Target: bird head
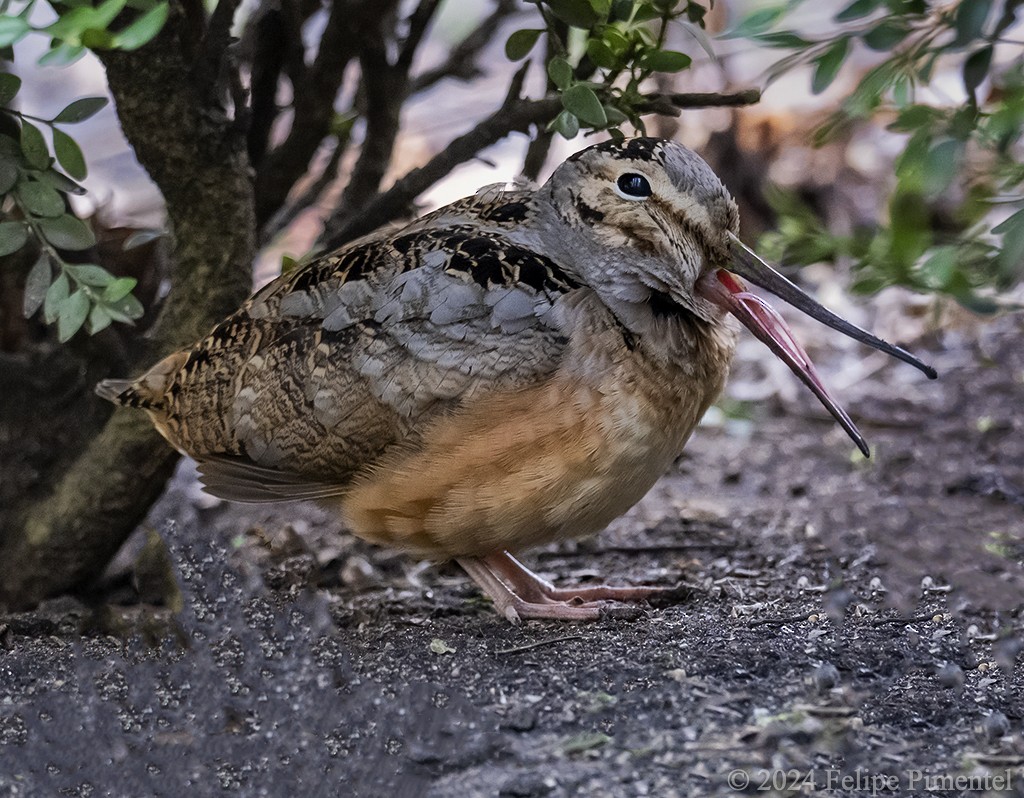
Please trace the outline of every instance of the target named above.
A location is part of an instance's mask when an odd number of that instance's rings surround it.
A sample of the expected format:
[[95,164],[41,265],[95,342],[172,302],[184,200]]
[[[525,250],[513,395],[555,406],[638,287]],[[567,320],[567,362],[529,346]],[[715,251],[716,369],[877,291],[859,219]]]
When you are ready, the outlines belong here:
[[739,218],[736,203],[715,173],[697,154],[675,142],[652,138],[633,138],[596,144],[572,156],[556,170],[544,188],[561,223],[572,231],[551,244],[563,250],[563,261],[574,263],[582,282],[590,286],[625,322],[640,319],[656,325],[658,318],[670,317],[702,325],[721,325],[726,314],[732,314],[791,368],[844,428],[866,456],[870,450],[849,416],[828,392],[807,355],[781,317],[768,303],[747,289],[743,278],[775,295],[819,321],[859,341],[912,364],[933,379],[935,371],[904,350],[886,342],[832,313],[747,248],[738,238]]

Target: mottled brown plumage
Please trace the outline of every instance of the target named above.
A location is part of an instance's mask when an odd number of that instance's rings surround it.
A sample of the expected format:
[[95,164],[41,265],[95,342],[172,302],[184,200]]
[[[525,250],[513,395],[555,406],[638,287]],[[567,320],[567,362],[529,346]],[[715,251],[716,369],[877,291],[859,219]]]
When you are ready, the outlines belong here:
[[197,460],[208,491],[240,502],[315,498],[335,508],[356,535],[422,556],[458,559],[507,617],[595,618],[607,599],[643,599],[652,589],[599,587],[567,594],[536,578],[507,553],[547,542],[596,532],[639,500],[677,455],[724,383],[736,338],[724,310],[732,311],[782,355],[851,431],[852,423],[825,393],[799,348],[723,267],[735,261],[754,279],[775,280],[738,248],[736,207],[721,183],[698,156],[671,141],[634,139],[591,147],[571,158],[538,190],[489,188],[396,230],[382,231],[284,275],[261,290],[192,349],[169,356],[136,381],[106,381],[98,391],[115,402],[145,409],[169,443]]

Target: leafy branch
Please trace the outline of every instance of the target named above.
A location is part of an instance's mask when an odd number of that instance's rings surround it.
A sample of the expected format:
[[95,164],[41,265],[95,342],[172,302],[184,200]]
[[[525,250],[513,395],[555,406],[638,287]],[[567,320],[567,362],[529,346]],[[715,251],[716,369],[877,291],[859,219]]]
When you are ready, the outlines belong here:
[[[57,323],[59,341],[68,341],[84,324],[92,335],[117,321],[129,324],[143,315],[143,307],[131,293],[136,284],[135,278],[117,278],[95,263],[76,264],[68,262],[62,253],[89,250],[97,243],[91,227],[70,212],[67,194],[84,194],[84,189],[71,178],[81,180],[88,174],[83,154],[74,139],[57,126],[84,122],[108,104],[105,97],[86,97],[72,102],[51,119],[34,117],[8,107],[2,110],[20,130],[19,139],[0,133],[0,191],[4,220],[0,222],[0,256],[12,255],[33,240],[41,252],[26,276],[23,311],[27,318],[41,309],[47,324]],[[15,75],[0,72],[0,105],[10,105],[21,87],[21,80]],[[56,161],[68,174],[56,170],[43,131],[33,121],[50,129]]]
[[[992,312],[1000,307],[991,292],[1009,289],[1024,279],[1024,170],[1018,157],[1024,123],[1024,55],[1002,36],[1013,23],[1024,0],[1006,0],[998,14],[994,0],[963,0],[954,4],[934,4],[919,0],[855,0],[836,14],[831,34],[817,37],[779,26],[795,3],[780,4],[749,14],[727,37],[745,37],[767,47],[793,51],[768,70],[769,82],[798,67],[811,67],[811,91],[820,94],[835,81],[849,55],[859,46],[886,56],[867,72],[812,136],[816,146],[833,139],[842,131],[867,120],[881,119],[890,131],[907,137],[895,165],[895,183],[889,198],[887,221],[845,237],[832,234],[818,217],[779,192],[772,197],[781,225],[764,242],[775,255],[794,263],[851,258],[856,272],[855,289],[869,293],[894,284],[920,291],[944,293],[977,312]],[[922,99],[921,90],[932,85],[936,75],[952,67],[959,69],[964,100],[944,103]],[[946,225],[933,224],[936,215],[948,219]]]
[[647,98],[640,87],[654,73],[674,73],[690,68],[693,59],[685,53],[663,48],[669,24],[678,21],[689,29],[699,41],[705,41],[701,30],[706,7],[692,0],[680,3],[673,0],[642,0],[624,2],[608,0],[538,0],[537,5],[546,24],[544,29],[523,29],[515,32],[506,40],[505,53],[513,61],[526,58],[543,35],[548,39],[546,73],[561,98],[562,109],[546,128],[569,138],[575,138],[582,126],[597,130],[607,130],[614,137],[624,137],[620,126],[627,122],[640,131],[644,131],[643,115]]
[[[63,66],[78,60],[87,50],[136,50],[150,41],[165,24],[169,10],[167,0],[105,0],[95,7],[87,0],[54,0],[50,3],[58,18],[45,26],[35,26],[30,20],[37,1],[5,0],[0,6],[0,48],[10,47],[29,34],[41,34],[50,38],[50,49],[40,57],[39,64],[46,66]],[[113,23],[122,21],[121,13],[127,10],[135,12],[126,24],[121,24],[117,30],[110,30]],[[11,5],[23,5],[18,14],[10,11]]]

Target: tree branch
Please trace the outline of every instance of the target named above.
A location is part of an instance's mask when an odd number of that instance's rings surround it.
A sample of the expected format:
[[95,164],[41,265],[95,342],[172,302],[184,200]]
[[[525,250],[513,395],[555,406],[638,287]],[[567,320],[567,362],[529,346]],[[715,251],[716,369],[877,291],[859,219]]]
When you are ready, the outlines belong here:
[[381,12],[378,4],[370,0],[359,3],[352,0],[335,0],[326,24],[316,58],[301,84],[294,86],[293,117],[288,137],[283,143],[266,155],[257,173],[256,188],[256,210],[257,224],[260,228],[285,202],[293,186],[305,173],[312,158],[323,139],[329,134],[335,100],[342,83],[346,66],[356,54],[358,42],[365,36],[365,29],[372,20],[378,19]]
[[269,8],[253,22],[250,91],[250,124],[247,136],[247,148],[250,162],[253,166],[258,167],[266,151],[271,130],[278,113],[276,97],[279,80],[283,69],[287,52],[292,45],[281,9]]
[[391,160],[400,125],[400,114],[407,95],[409,71],[414,56],[432,17],[440,4],[434,0],[424,0],[415,10],[409,22],[409,32],[394,65],[388,62],[386,35],[383,29],[379,29],[376,37],[365,44],[360,57],[363,91],[366,103],[366,127],[359,157],[339,204],[324,226],[328,232],[344,224],[346,219],[369,198],[377,193]]
[[408,75],[415,54],[421,43],[426,31],[440,4],[441,0],[422,0],[409,18],[409,30],[406,36],[395,64],[396,68],[406,75]]
[[196,75],[199,85],[212,101],[217,95],[221,76],[224,69],[226,56],[231,39],[230,32],[234,17],[242,0],[219,0],[210,17],[201,44],[201,56],[196,63]]
[[[557,96],[534,100],[518,100],[518,90],[510,91],[502,106],[468,132],[455,139],[440,153],[423,166],[412,170],[393,184],[389,189],[363,205],[363,210],[324,236],[327,249],[334,249],[406,214],[417,197],[447,175],[457,166],[473,158],[481,151],[513,132],[527,132],[532,125],[545,125],[562,110],[561,99]],[[698,93],[651,95],[643,109],[644,113],[663,112],[669,108],[674,115],[681,109],[755,104],[761,96],[758,90],[752,89],[734,93]],[[516,75],[521,86],[523,69]]]
[[[219,103],[208,104],[204,85],[197,85],[189,46],[189,19],[181,2],[171,2],[169,19],[160,34],[140,52],[104,51],[100,53],[125,134],[140,161],[164,194],[172,237],[173,286],[152,329],[144,357],[147,366],[158,356],[202,338],[214,323],[233,310],[249,291],[254,250],[252,188],[242,135],[225,116]],[[169,477],[177,457],[143,415],[119,409],[59,481],[51,495],[19,512],[20,522],[0,541],[0,604],[23,607],[49,595],[81,587],[98,574],[143,517]]]

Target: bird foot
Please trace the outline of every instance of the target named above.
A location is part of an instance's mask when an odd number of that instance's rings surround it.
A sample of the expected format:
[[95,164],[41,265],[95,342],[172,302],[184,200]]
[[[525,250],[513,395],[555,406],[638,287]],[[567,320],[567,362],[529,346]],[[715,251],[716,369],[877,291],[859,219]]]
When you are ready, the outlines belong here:
[[461,558],[457,560],[486,595],[492,599],[498,612],[512,623],[527,619],[594,620],[605,617],[636,619],[641,613],[640,608],[628,606],[622,602],[654,601],[662,605],[687,598],[693,593],[689,586],[612,586],[603,584],[559,589],[524,566],[507,551],[481,558]]

